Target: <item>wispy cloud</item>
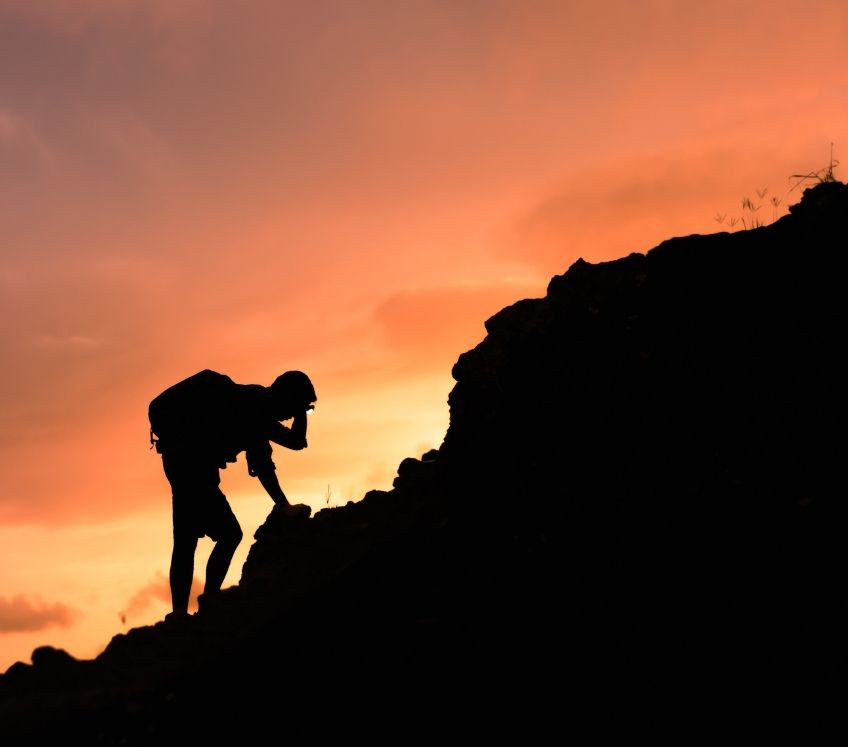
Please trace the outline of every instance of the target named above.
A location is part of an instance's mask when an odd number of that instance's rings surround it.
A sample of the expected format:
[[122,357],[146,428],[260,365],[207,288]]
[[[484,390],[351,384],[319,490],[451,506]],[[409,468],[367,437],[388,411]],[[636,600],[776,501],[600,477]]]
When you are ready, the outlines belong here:
[[37,4],[24,0],[5,0],[2,10],[11,17],[25,20],[58,34],[77,35],[90,28],[99,28],[103,26],[111,30],[124,27],[133,22],[143,22],[155,28],[183,27],[203,9],[201,0],[124,0],[117,2],[110,0],[76,0],[73,4],[59,0],[43,0]]
[[17,135],[18,129],[17,125],[11,114],[4,110],[0,110],[0,142],[10,141]]
[[806,145],[794,149],[733,145],[724,148],[670,149],[646,158],[599,163],[594,169],[579,173],[558,189],[553,190],[519,217],[496,251],[500,255],[525,262],[546,274],[562,272],[579,257],[592,261],[603,261],[635,251],[646,251],[670,236],[725,230],[715,220],[716,213],[739,213],[739,201],[746,193],[756,196],[754,190],[771,187],[770,193],[781,199],[781,213],[793,198],[787,176],[799,164],[816,158]]
[[15,150],[33,153],[42,165],[51,163],[52,159],[50,151],[46,143],[33,126],[17,113],[8,109],[0,109],[0,148],[8,151]]
[[[128,624],[140,617],[155,605],[165,605],[170,606],[171,600],[170,585],[167,577],[161,572],[157,572],[150,582],[135,593],[128,603],[125,609],[118,613],[123,624]],[[197,607],[197,597],[202,589],[202,582],[194,576],[192,583],[189,610],[194,611]]]
[[14,632],[29,632],[41,630],[52,626],[67,627],[73,624],[79,613],[75,610],[62,603],[47,603],[36,597],[30,598],[23,595],[18,595],[10,598],[0,597],[0,634]]
[[34,340],[36,346],[40,347],[51,348],[87,349],[99,347],[103,342],[99,339],[86,335],[77,334],[65,335],[40,334]]
[[139,175],[164,180],[174,177],[178,167],[178,162],[165,140],[142,118],[135,114],[123,111],[100,110],[89,114],[86,118],[87,129],[93,138]]

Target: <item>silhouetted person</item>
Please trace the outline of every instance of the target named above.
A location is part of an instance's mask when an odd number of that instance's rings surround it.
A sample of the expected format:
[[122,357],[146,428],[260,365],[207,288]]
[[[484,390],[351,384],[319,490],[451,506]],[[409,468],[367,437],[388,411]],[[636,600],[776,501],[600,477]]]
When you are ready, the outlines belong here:
[[[249,474],[256,477],[285,516],[308,517],[312,510],[304,504],[290,505],[280,486],[272,459],[272,442],[294,450],[306,449],[307,413],[317,399],[311,380],[301,371],[289,371],[279,376],[270,387],[238,384],[225,375],[209,370],[204,370],[172,386],[152,400],[149,406],[151,441],[162,456],[164,472],[172,488],[174,541],[170,569],[170,582],[173,611],[167,618],[187,616],[197,540],[207,534],[215,543],[207,564],[204,597],[220,590],[234,553],[243,536],[240,526],[225,496],[221,490],[219,469],[236,460],[239,453],[245,451]],[[290,428],[280,423],[293,418]]]

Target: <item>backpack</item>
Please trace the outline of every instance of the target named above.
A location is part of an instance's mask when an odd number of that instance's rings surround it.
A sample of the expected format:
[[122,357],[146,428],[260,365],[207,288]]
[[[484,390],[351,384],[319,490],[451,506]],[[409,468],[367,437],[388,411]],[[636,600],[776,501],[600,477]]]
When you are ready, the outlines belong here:
[[151,447],[161,454],[167,449],[191,445],[201,445],[215,438],[222,418],[226,413],[227,406],[237,386],[231,377],[206,369],[195,374],[169,387],[154,398],[149,404],[148,411]]

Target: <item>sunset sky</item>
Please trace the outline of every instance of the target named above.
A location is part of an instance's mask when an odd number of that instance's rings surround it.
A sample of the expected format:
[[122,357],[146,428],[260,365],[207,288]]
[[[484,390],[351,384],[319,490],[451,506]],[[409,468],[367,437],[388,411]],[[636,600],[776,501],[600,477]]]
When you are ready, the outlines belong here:
[[[700,3],[666,0],[479,0],[288,2],[280,0],[0,0],[0,564],[0,672],[44,643],[92,658],[119,632],[161,619],[169,609],[170,493],[157,455],[148,448],[147,404],[161,389],[205,367],[224,372],[239,382],[268,384],[287,368],[309,372],[319,394],[306,452],[274,451],[282,486],[290,498],[318,509],[359,499],[370,488],[389,489],[399,461],[439,446],[448,423],[449,370],[459,354],[482,340],[484,319],[512,301],[544,294],[548,280],[580,258],[597,262],[648,249],[669,236],[724,230],[714,216],[742,216],[741,199],[767,187],[781,205],[764,204],[759,216],[768,222],[801,196],[789,176],[822,168],[848,150],[848,4],[843,0],[716,0]],[[242,458],[222,473],[222,485],[246,533],[225,585],[236,584],[254,532],[273,504],[248,475]],[[209,540],[198,551],[196,574],[202,579]]]

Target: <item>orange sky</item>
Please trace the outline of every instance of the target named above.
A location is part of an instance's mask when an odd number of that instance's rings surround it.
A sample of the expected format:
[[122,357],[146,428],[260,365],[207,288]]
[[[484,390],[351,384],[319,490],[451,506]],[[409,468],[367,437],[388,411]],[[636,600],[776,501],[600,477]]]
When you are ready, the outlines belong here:
[[[275,453],[283,487],[293,499],[323,507],[360,499],[369,488],[389,488],[399,460],[440,444],[446,426],[451,364],[482,337],[484,318],[517,299],[538,295],[579,256],[594,262],[648,249],[667,236],[718,231],[715,214],[741,215],[741,199],[766,186],[786,204],[799,198],[788,176],[827,166],[831,141],[838,159],[848,145],[848,6],[842,0],[674,2],[670,0],[350,2],[151,0],[0,0],[0,418],[0,670],[45,642],[90,657],[126,626],[151,623],[166,613],[170,526],[169,488],[147,440],[146,404],[159,390],[202,368],[215,368],[243,383],[270,383],[283,369],[300,368],[312,375],[319,397],[306,452]],[[240,462],[222,473],[224,487],[249,538],[272,506]],[[237,582],[250,539],[236,557],[226,583]],[[201,543],[198,576],[210,548]]]

